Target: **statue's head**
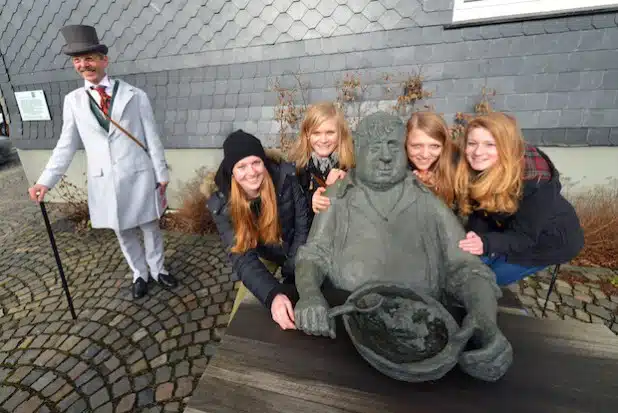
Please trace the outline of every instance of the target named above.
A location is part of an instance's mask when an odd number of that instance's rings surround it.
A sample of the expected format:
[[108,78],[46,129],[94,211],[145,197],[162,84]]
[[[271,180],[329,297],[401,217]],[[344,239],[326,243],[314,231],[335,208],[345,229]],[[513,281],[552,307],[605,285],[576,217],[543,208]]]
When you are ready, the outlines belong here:
[[356,161],[356,175],[362,183],[376,190],[386,190],[404,179],[407,174],[407,157],[405,151],[405,144],[406,130],[403,121],[397,116],[382,112],[376,112],[361,120],[355,133],[355,140],[357,156]]

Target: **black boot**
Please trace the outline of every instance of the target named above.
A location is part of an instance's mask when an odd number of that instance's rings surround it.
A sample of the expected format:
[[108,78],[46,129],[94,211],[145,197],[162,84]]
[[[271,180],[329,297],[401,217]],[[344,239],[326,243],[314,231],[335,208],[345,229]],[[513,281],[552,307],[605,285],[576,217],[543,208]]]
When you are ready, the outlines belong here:
[[178,281],[172,276],[173,275],[160,273],[158,276],[158,282],[164,286],[165,287],[170,288],[174,288],[178,285]]
[[132,288],[133,297],[134,299],[138,299],[144,297],[147,293],[148,290],[146,281],[142,278],[138,277],[136,281],[133,283]]

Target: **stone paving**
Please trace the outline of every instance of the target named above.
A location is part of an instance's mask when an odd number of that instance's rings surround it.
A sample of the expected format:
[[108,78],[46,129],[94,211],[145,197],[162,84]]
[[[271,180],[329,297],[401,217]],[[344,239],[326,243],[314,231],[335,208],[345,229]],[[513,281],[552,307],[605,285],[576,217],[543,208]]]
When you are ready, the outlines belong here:
[[[192,236],[166,233],[166,256],[169,270],[179,278],[180,286],[170,292],[152,284],[147,298],[134,302],[130,293],[131,276],[112,231],[96,230],[74,235],[60,221],[54,225],[56,238],[79,320],[71,319],[39,208],[25,199],[26,182],[18,163],[0,170],[2,194],[0,228],[6,229],[0,239],[0,413],[57,412],[181,412],[225,330],[235,293],[235,286],[230,280],[231,271],[216,236]],[[48,205],[51,215],[59,217],[53,205]]]
[[[553,319],[575,320],[588,323],[597,323],[604,324],[618,335],[618,288],[612,288],[610,280],[618,275],[618,270],[602,268],[579,267],[567,265],[563,265],[560,270],[558,279],[550,295],[546,313],[546,318]],[[546,269],[533,277],[528,278],[509,288],[514,291],[531,316],[541,317],[542,310],[549,288],[551,277]]]
[[[147,298],[135,302],[130,294],[131,276],[112,231],[94,230],[77,235],[64,226],[54,205],[49,205],[50,213],[55,219],[55,232],[79,320],[71,319],[38,207],[24,198],[27,184],[19,163],[0,168],[0,227],[4,231],[0,235],[0,413],[65,412],[182,412],[225,330],[235,294],[235,284],[229,280],[231,271],[216,235],[194,236],[172,233],[165,234],[167,263],[171,272],[179,278],[180,286],[171,292],[152,284]],[[603,322],[618,334],[618,326],[614,322],[618,297],[605,295],[597,283],[612,274],[611,270],[565,267],[563,273],[578,281],[575,286],[560,280],[549,306],[548,318],[571,318],[588,322]],[[538,316],[548,287],[547,276],[542,274],[512,287],[533,316]]]

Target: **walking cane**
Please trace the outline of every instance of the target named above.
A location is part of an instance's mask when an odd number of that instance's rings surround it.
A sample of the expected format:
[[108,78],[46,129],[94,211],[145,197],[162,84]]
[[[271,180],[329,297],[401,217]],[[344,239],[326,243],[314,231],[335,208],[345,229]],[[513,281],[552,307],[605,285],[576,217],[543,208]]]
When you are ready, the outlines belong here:
[[77,318],[73,305],[72,299],[65,276],[53,233],[44,202],[42,201],[39,202],[41,210],[45,223],[52,248],[61,278],[62,285],[66,296],[71,314],[73,319],[76,320]]

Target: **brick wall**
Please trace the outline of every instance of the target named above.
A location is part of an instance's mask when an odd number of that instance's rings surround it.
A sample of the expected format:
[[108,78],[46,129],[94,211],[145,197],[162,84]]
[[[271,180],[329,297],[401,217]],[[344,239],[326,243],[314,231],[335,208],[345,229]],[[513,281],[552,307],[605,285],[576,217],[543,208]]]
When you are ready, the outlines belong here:
[[[376,101],[384,98],[383,73],[409,73],[421,66],[427,88],[434,93],[428,101],[450,121],[456,111],[471,111],[484,85],[496,89],[495,108],[516,114],[529,141],[547,146],[618,146],[618,14],[610,13],[450,29],[452,0],[231,0],[118,0],[114,1],[76,0],[54,0],[44,7],[32,0],[0,0],[0,49],[6,68],[0,69],[0,88],[6,99],[13,123],[11,132],[18,149],[48,149],[54,146],[61,128],[62,96],[82,84],[60,49],[64,41],[58,30],[66,24],[95,24],[102,41],[110,47],[110,73],[146,90],[151,99],[168,148],[219,148],[227,132],[239,127],[259,135],[268,144],[273,144],[278,129],[272,113],[278,97],[268,87],[274,76],[284,85],[294,85],[294,74],[302,72],[302,80],[308,83],[309,101],[336,98],[335,83],[350,72],[358,73],[367,87],[367,98]],[[53,119],[49,122],[21,122],[12,91],[44,89]]]

